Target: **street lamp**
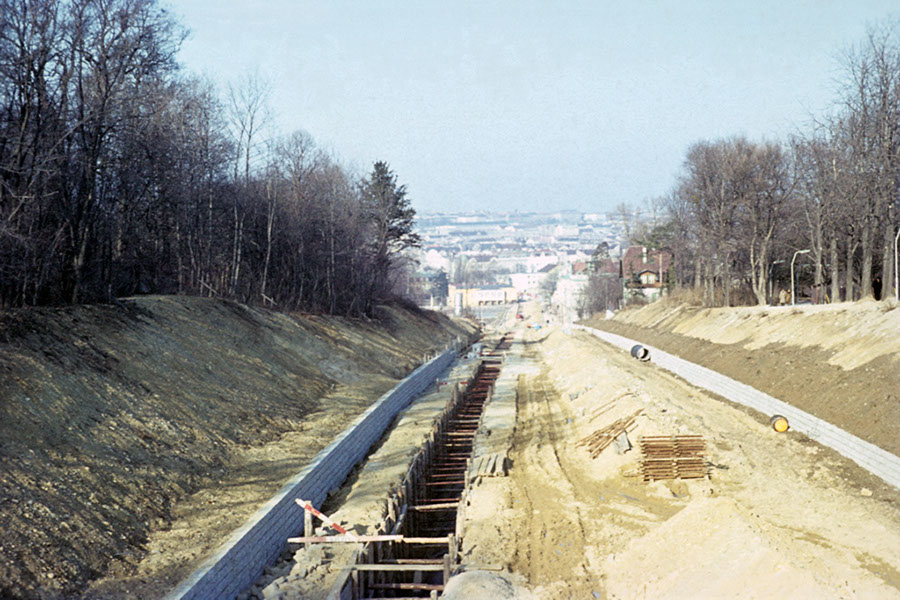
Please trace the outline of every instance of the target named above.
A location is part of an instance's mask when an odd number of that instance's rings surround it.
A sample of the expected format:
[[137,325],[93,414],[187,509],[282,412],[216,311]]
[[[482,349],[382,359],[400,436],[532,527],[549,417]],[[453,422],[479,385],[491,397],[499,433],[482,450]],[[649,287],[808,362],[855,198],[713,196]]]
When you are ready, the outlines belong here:
[[798,254],[806,254],[810,252],[810,249],[805,249],[803,250],[799,250],[795,252],[792,258],[791,265],[791,302],[792,306],[795,305],[795,291],[794,268],[794,262]]
[[895,237],[894,260],[895,290],[895,299],[900,302],[900,273],[898,273],[898,241],[900,241],[900,228],[898,228],[898,231]]

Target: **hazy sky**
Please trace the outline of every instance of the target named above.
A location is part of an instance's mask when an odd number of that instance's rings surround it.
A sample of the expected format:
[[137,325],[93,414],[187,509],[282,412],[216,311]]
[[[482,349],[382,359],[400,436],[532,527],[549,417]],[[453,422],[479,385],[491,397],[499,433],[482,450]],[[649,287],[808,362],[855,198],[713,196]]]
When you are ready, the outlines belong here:
[[256,69],[273,84],[271,103],[281,133],[304,128],[325,148],[363,173],[378,159],[390,163],[418,211],[506,210],[547,211],[566,208],[606,212],[622,202],[638,205],[672,189],[688,146],[695,141],[742,134],[754,139],[780,139],[801,128],[834,101],[842,51],[863,39],[867,26],[900,16],[897,2],[872,0],[657,2],[635,0],[538,2],[322,0],[178,0],[171,5],[192,32],[180,55],[184,66],[224,84]]

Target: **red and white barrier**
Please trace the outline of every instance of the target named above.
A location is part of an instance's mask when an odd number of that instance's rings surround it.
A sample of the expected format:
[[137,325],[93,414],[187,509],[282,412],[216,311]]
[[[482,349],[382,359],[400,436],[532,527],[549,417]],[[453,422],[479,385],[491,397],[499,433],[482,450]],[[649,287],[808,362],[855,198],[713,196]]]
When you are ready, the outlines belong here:
[[314,515],[327,525],[333,528],[340,533],[353,539],[358,539],[356,535],[349,532],[330,518],[312,506],[310,502],[302,500],[298,498],[294,501],[307,511]]

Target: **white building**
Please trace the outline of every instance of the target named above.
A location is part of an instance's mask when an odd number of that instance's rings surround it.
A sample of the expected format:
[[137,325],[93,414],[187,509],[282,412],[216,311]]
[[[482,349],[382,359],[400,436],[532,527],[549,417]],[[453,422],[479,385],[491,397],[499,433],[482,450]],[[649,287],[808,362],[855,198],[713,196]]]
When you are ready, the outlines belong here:
[[539,293],[541,285],[547,276],[547,272],[540,272],[520,273],[516,273],[510,274],[511,285],[517,292],[520,296],[527,297],[536,297]]
[[440,270],[449,271],[450,261],[441,254],[441,253],[434,249],[430,249],[425,254],[422,261],[424,265],[435,270]]
[[551,303],[564,324],[572,323],[579,318],[578,309],[582,302],[588,283],[588,274],[583,263],[564,268],[557,281],[556,289],[551,298]]
[[559,263],[559,257],[554,253],[547,252],[529,256],[526,260],[526,267],[529,272],[535,272],[540,271],[549,265],[555,265]]

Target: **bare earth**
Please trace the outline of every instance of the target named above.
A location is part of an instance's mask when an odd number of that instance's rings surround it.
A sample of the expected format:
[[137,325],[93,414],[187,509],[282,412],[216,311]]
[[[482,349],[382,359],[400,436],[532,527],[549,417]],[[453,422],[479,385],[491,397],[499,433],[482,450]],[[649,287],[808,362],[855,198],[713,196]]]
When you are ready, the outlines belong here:
[[[775,434],[765,418],[710,395],[591,336],[509,323],[519,329],[503,372],[515,378],[506,400],[517,409],[514,424],[485,421],[496,439],[508,440],[509,476],[480,479],[471,490],[462,555],[465,572],[448,589],[448,597],[467,598],[900,598],[900,492],[829,450],[795,433]],[[721,370],[896,452],[897,410],[897,312],[881,305],[865,304],[805,309],[736,309],[720,313],[658,306],[598,324]],[[319,364],[296,381],[323,382],[324,388],[308,388],[305,403],[275,431],[269,419],[222,446],[241,451],[225,453],[207,445],[218,466],[198,465],[196,479],[180,479],[201,490],[159,510],[162,524],[131,544],[141,556],[114,562],[111,576],[95,582],[86,597],[154,598],[173,584],[323,446],[376,391],[393,383],[389,365],[398,359],[416,363],[414,354],[382,356],[394,342],[374,332],[376,342],[347,324],[302,324],[316,335],[297,346],[316,359],[292,349],[290,365]],[[368,530],[381,519],[380,506],[445,400],[434,393],[413,406],[356,476],[332,497],[326,509],[346,525]],[[700,434],[706,439],[710,478],[646,483],[637,476],[638,449],[619,455],[610,447],[594,460],[576,442],[593,431],[642,408],[630,438],[636,446],[642,435]],[[321,599],[346,557],[334,549],[294,550],[244,597]],[[35,491],[31,503],[6,501],[0,508],[3,528],[11,532],[0,549],[0,584],[9,585],[20,563],[8,540],[41,540],[34,524],[23,525],[24,511],[40,515]],[[59,452],[69,463],[32,458],[29,465],[52,470],[53,477],[29,479],[18,467],[25,459],[4,439],[2,476],[40,489],[40,481],[65,482],[86,476],[78,465],[95,455]],[[0,363],[4,390],[37,389],[61,377],[55,353],[40,359],[39,344],[16,350],[15,338],[4,347],[51,371],[44,379],[27,380],[10,359]],[[98,476],[91,480],[100,515],[113,514],[107,502],[124,488]],[[278,374],[291,374],[275,353],[249,361],[265,367],[266,377],[244,389],[250,394]],[[396,338],[434,338],[426,323],[394,316]],[[222,349],[259,331],[258,315],[246,329],[215,331]],[[52,579],[39,579],[21,596],[54,598],[62,595]],[[118,353],[76,330],[73,337],[89,344],[94,362]],[[93,556],[81,546],[61,551],[75,560],[117,552],[99,544]],[[252,348],[288,348],[281,334],[255,341]],[[113,431],[130,423],[118,413],[95,431]],[[132,469],[121,475],[125,492],[143,481]],[[205,414],[223,411],[231,422],[244,423],[227,402]],[[184,308],[176,308],[163,324],[184,326]],[[173,390],[193,380],[177,370],[168,380]],[[157,457],[175,461],[185,450],[156,448]],[[163,421],[135,419],[158,428],[147,440],[163,440]],[[536,307],[528,307],[526,322],[544,322]],[[613,409],[595,416],[594,409],[615,398]],[[65,531],[52,516],[44,517],[53,532]],[[250,367],[222,388],[254,375]],[[130,531],[123,523],[107,519],[113,531]],[[199,363],[213,365],[217,355],[208,354]],[[22,398],[20,411],[35,418]],[[109,473],[91,463],[89,473]],[[376,344],[377,352],[353,352]],[[187,431],[182,419],[169,421]],[[370,360],[368,370],[353,367]],[[127,321],[115,330],[129,332]],[[84,508],[74,518],[92,514]]]
[[636,339],[732,377],[817,416],[892,453],[900,455],[900,437],[897,433],[900,422],[900,311],[894,303],[868,302],[814,306],[750,307],[727,309],[702,309],[656,303],[638,310],[624,311],[611,320],[591,319],[588,325]]
[[121,306],[82,306],[59,309],[33,309],[0,314],[0,546],[0,598],[160,598],[186,576],[356,416],[431,353],[472,332],[439,315],[386,307],[375,322],[278,313],[215,300],[185,297],[144,297],[124,300]]
[[[776,434],[762,418],[700,391],[652,365],[632,360],[627,354],[585,334],[543,330],[523,329],[524,338],[538,343],[517,346],[528,368],[519,376],[516,428],[510,451],[513,465],[507,478],[482,479],[470,495],[469,521],[464,540],[464,559],[473,565],[497,565],[523,583],[501,598],[669,598],[900,598],[900,493],[843,458],[797,434]],[[636,474],[638,449],[619,455],[610,447],[594,460],[575,442],[593,431],[639,409],[644,409],[630,437],[635,446],[642,435],[700,434],[706,439],[711,472],[707,479],[644,483]],[[592,419],[592,409],[617,397],[614,409]]]
[[[485,419],[489,440],[505,439],[511,464],[508,476],[478,479],[470,492],[462,554],[463,572],[452,580],[445,595],[456,600],[519,600],[585,598],[900,598],[900,493],[847,460],[796,433],[776,434],[764,418],[694,388],[676,377],[585,334],[568,335],[555,328],[530,329],[519,325],[501,377],[514,377],[510,400],[495,394],[494,403],[511,401],[516,407],[515,426]],[[636,446],[642,435],[700,434],[706,439],[710,476],[705,479],[644,482],[637,475],[638,449],[619,455],[610,447],[594,460],[576,442],[584,436],[639,409],[644,410],[629,437]],[[412,455],[409,424],[387,437],[378,452],[327,508],[344,524],[368,530],[382,517],[378,507]],[[350,548],[298,549],[244,598],[321,600],[348,557]],[[427,424],[427,405],[438,411],[443,402],[431,396],[400,422]],[[594,409],[615,398],[613,409],[594,417]],[[542,322],[540,315],[532,311],[527,321]]]

